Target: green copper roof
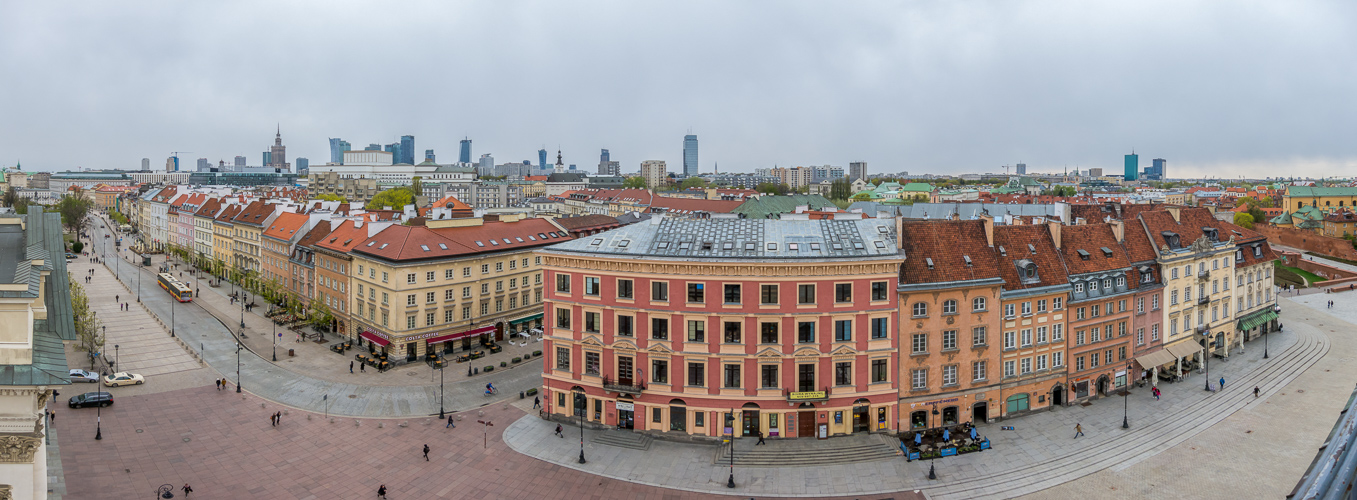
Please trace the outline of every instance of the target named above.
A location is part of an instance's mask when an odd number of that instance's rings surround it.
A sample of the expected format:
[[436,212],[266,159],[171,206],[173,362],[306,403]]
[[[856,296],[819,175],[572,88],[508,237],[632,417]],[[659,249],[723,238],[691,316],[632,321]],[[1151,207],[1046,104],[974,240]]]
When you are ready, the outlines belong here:
[[838,208],[832,201],[820,195],[806,195],[796,194],[783,196],[765,196],[749,199],[734,209],[731,213],[743,214],[747,218],[776,218],[776,214],[791,213],[799,205],[808,205],[811,210],[820,210],[826,207]]
[[1294,197],[1312,197],[1335,196],[1357,196],[1357,187],[1319,187],[1297,186],[1287,186],[1287,195]]

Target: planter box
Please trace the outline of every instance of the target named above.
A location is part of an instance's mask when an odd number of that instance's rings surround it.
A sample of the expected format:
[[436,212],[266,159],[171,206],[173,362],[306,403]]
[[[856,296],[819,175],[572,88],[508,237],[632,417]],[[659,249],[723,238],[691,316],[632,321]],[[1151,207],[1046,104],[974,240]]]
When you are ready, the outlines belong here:
[[526,395],[529,396],[533,396],[537,394],[539,389],[535,388],[531,388],[526,391]]
[[504,361],[500,362],[500,367],[507,367],[508,362],[502,362]]
[[494,366],[485,366],[482,371],[485,372],[490,372],[494,370]]
[[542,352],[543,351],[537,350],[535,351],[533,351],[532,355],[535,356],[541,356]]
[[518,357],[511,358],[513,363],[518,363],[522,361],[522,358]]

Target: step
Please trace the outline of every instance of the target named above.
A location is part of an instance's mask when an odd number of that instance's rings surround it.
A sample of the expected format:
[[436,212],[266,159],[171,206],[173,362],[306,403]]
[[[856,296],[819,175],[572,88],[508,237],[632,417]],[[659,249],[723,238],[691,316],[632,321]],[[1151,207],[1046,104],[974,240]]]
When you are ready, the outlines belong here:
[[[752,450],[735,449],[735,463],[748,467],[822,466],[828,464],[853,463],[893,459],[897,457],[896,450],[885,443],[874,439],[872,443],[859,443],[815,449],[794,448],[787,446],[771,446],[767,448],[758,447]],[[727,464],[730,459],[730,447],[723,447],[715,460],[715,464]]]
[[623,448],[643,451],[648,449],[653,441],[653,438],[643,433],[639,433],[624,431],[608,431],[595,436],[592,440],[593,443]]

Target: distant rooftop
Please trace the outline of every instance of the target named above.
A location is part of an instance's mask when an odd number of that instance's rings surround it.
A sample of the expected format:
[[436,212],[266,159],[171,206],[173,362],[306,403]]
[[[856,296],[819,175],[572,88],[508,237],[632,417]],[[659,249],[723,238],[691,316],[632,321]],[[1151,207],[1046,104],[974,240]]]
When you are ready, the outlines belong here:
[[685,219],[665,218],[659,221],[644,221],[601,233],[554,245],[542,250],[551,252],[605,254],[632,257],[668,257],[777,260],[790,259],[865,258],[893,257],[897,255],[896,236],[893,221],[876,219],[846,220],[708,219]]

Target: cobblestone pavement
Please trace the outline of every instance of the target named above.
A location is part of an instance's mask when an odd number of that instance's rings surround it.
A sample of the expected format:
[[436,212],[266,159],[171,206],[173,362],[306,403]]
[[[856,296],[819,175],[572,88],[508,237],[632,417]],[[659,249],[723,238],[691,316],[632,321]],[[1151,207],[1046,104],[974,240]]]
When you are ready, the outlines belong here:
[[[1209,367],[1211,379],[1226,378],[1226,390],[1212,393],[1202,390],[1205,375],[1193,374],[1183,383],[1161,384],[1162,400],[1155,401],[1147,389],[1134,389],[1128,399],[1130,430],[1122,430],[1123,402],[1116,396],[1094,402],[1091,406],[1066,407],[980,427],[981,433],[991,439],[994,450],[937,460],[938,480],[926,480],[929,463],[888,460],[849,464],[826,464],[814,467],[742,468],[736,463],[736,480],[748,494],[814,497],[829,495],[872,495],[920,489],[933,498],[1012,497],[1037,492],[1105,470],[1134,465],[1190,439],[1234,413],[1291,392],[1287,384],[1323,357],[1330,347],[1329,332],[1303,326],[1294,312],[1282,311],[1288,330],[1268,335],[1269,359],[1264,361],[1262,340],[1248,342],[1245,353],[1232,355],[1228,361],[1213,360]],[[586,464],[576,464],[578,441],[553,437],[554,424],[532,416],[515,421],[506,432],[506,442],[516,451],[563,466],[609,477],[692,491],[715,492],[722,490],[727,472],[723,464],[713,464],[714,447],[656,441],[646,453],[593,443],[600,431],[586,431],[586,454],[595,457]],[[1292,441],[1297,454],[1307,462],[1318,442]],[[1314,429],[1321,437],[1332,424],[1333,413],[1323,413],[1326,423]],[[1286,412],[1312,412],[1312,408],[1277,405]],[[1072,439],[1074,424],[1082,423],[1086,437]],[[1258,385],[1264,397],[1255,400],[1251,390]],[[1017,430],[1001,432],[999,425],[1011,425]],[[1175,475],[1164,479],[1183,483]],[[819,442],[834,447],[833,440]]]
[[[1292,490],[1331,429],[1357,381],[1351,366],[1357,355],[1357,340],[1351,337],[1357,329],[1357,294],[1316,294],[1283,301],[1283,307],[1288,310],[1286,329],[1328,335],[1332,341],[1329,353],[1286,386],[1258,400],[1201,433],[1145,460],[1118,465],[1026,497],[1031,499],[1096,498],[1282,498]],[[1334,310],[1326,307],[1328,299],[1336,302]]]
[[[135,300],[135,296],[118,283],[113,271],[101,265],[76,260],[68,265],[74,278],[84,286],[91,307],[105,328],[105,351],[102,356],[109,361],[116,361],[114,368],[118,371],[125,371],[150,376],[201,368],[195,357],[189,354],[182,345],[172,339],[154,317]],[[90,361],[82,352],[77,357],[67,358],[74,361]],[[120,266],[120,271],[133,272],[132,266]],[[88,363],[72,362],[71,367],[88,366]],[[127,311],[120,310],[122,301],[130,304]],[[90,283],[85,283],[85,276],[90,276]],[[186,305],[181,304],[175,307],[181,309]],[[194,325],[180,325],[190,328]]]

